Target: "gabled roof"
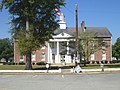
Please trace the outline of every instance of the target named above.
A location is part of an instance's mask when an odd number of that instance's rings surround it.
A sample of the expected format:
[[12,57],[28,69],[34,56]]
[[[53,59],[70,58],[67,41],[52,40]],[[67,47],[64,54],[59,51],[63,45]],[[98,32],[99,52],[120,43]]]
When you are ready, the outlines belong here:
[[[112,37],[112,35],[106,27],[86,27],[86,31],[93,32],[94,33],[96,37]],[[69,34],[73,36],[75,35],[76,29],[77,28],[69,28],[65,29],[58,29],[54,31],[54,34],[57,35],[64,32],[65,33]],[[78,32],[81,32],[83,30],[80,28],[78,28]]]

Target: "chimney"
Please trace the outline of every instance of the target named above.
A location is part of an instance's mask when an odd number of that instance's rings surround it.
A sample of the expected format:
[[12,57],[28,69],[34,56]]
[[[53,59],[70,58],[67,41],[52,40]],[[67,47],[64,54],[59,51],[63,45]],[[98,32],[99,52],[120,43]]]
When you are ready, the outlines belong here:
[[85,22],[83,20],[81,24],[82,31],[86,32],[85,31],[86,27],[85,26]]

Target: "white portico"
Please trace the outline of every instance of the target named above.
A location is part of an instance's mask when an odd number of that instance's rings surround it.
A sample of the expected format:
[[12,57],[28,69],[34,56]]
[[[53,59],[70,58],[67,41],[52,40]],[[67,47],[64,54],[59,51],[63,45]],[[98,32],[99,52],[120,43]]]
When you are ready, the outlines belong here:
[[[54,36],[54,39],[50,39],[49,43],[48,44],[48,62],[51,63],[61,63],[64,58],[64,62],[66,63],[70,63],[74,62],[71,60],[71,56],[69,52],[69,47],[68,46],[70,39],[66,39],[62,37],[65,37],[63,36],[70,37],[70,35],[69,35],[65,33],[64,32],[64,36],[60,35],[62,34],[60,34],[56,36]],[[62,55],[60,54],[63,50],[67,52],[66,53]],[[62,45],[63,41],[66,45],[66,47],[63,47]]]
[[[71,56],[70,52],[68,51],[70,51],[69,48],[70,50],[69,46],[68,46],[70,41],[74,39],[69,39],[72,37],[74,37],[68,33],[67,34],[66,23],[64,20],[64,17],[63,12],[60,17],[60,23],[59,21],[60,29],[56,30],[56,35],[53,36],[53,39],[50,39],[47,46],[48,46],[48,63],[63,63],[61,62],[69,63],[73,63],[74,61],[72,57]],[[61,52],[66,52],[63,54],[61,54]],[[64,42],[64,46],[63,44]]]

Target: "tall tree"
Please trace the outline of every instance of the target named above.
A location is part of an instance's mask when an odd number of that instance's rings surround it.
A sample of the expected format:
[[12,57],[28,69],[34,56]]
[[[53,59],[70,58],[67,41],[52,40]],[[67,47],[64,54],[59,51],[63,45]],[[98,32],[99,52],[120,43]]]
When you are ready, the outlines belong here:
[[12,58],[13,58],[13,52],[14,54],[13,45],[12,39],[11,41],[9,38],[3,38],[5,39],[0,39],[0,59],[4,58],[6,61],[7,63],[9,59]]
[[55,8],[59,8],[64,5],[64,0],[30,0],[2,0],[1,5],[0,5],[2,10],[3,6],[4,6],[6,10],[7,8],[10,14],[11,14],[13,18],[12,18],[10,23],[12,26],[11,32],[14,38],[17,38],[21,53],[25,55],[26,55],[26,68],[27,70],[32,69],[31,60],[31,55],[32,51],[34,51],[41,47],[45,44],[45,41],[48,41],[50,37],[51,38],[54,31],[58,26],[58,24],[56,20],[56,16],[55,15],[58,11],[55,10]]
[[93,32],[85,31],[83,31],[79,34],[78,39],[79,39],[78,44],[78,49],[80,50],[78,50],[80,54],[80,57],[81,55],[84,59],[84,66],[86,66],[86,61],[88,61],[91,54],[93,54],[98,51],[102,49],[102,45],[105,44],[106,44],[106,46],[108,45],[104,42],[103,41],[102,39],[96,37]]
[[117,40],[113,46],[112,47],[112,56],[116,58],[117,60],[120,59],[120,37],[118,38],[117,39]]

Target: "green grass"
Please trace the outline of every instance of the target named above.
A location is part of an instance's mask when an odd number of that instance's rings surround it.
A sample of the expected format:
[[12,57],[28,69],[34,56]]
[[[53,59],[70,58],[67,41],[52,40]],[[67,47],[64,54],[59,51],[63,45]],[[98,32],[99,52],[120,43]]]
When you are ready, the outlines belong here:
[[24,70],[25,66],[23,65],[0,65],[0,70]]
[[[104,68],[120,68],[120,63],[118,64],[104,64]],[[88,66],[84,66],[81,68],[86,69],[97,69],[101,68],[100,65],[86,65]]]
[[[0,65],[0,70],[24,70],[25,66],[26,65]],[[88,65],[86,66],[82,66],[82,69],[97,69],[101,68],[100,65]],[[120,63],[118,64],[108,64],[104,65],[104,68],[120,68]],[[33,65],[33,70],[45,70],[46,69],[45,65]],[[55,69],[59,69],[58,68],[57,66],[53,66],[49,69],[53,69],[51,70]],[[67,66],[64,68],[68,68],[68,67],[71,68],[69,66],[67,67]]]
[[[0,70],[24,70],[25,69],[25,65],[0,65]],[[45,68],[45,66],[41,66],[35,65],[34,64],[33,69],[38,70],[36,69],[41,69]]]

